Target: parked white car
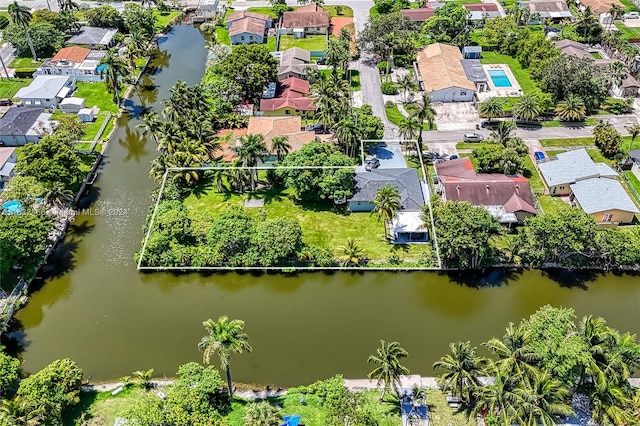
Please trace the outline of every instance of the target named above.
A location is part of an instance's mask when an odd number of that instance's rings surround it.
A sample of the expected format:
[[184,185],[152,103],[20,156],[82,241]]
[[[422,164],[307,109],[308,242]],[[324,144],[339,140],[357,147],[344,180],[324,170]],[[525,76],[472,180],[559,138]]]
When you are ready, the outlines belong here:
[[638,12],[630,12],[623,15],[623,20],[626,19],[636,19],[640,18],[640,13]]

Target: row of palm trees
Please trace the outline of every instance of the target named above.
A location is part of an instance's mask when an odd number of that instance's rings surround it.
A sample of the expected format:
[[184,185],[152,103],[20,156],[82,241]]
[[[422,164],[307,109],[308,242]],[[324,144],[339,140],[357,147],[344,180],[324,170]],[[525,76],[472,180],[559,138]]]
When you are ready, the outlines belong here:
[[[555,113],[561,120],[568,121],[582,121],[586,116],[586,107],[584,101],[578,96],[570,93],[565,100],[558,102],[555,108]],[[539,117],[541,113],[538,100],[534,95],[524,95],[514,104],[512,113],[520,119],[527,121],[533,120]],[[484,101],[479,104],[479,112],[481,116],[487,118],[489,123],[495,118],[501,117],[505,115],[504,104],[503,100],[495,96]]]

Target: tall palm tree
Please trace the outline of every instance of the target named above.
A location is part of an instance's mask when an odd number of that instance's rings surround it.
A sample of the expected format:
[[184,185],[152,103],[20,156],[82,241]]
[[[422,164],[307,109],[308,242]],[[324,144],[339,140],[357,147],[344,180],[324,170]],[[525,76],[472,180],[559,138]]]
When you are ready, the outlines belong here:
[[607,29],[607,33],[611,29],[611,25],[613,25],[613,21],[618,19],[623,15],[625,11],[623,7],[617,4],[612,4],[608,12],[611,16]]
[[370,213],[377,215],[378,221],[382,220],[384,229],[384,234],[386,240],[389,235],[387,225],[396,216],[396,211],[401,208],[400,195],[397,187],[390,184],[387,184],[378,190],[373,200],[374,208]]
[[561,119],[567,121],[580,121],[584,119],[586,115],[586,107],[584,101],[578,96],[573,94],[569,94],[564,101],[560,101],[556,106],[555,110],[556,114]]
[[593,386],[593,390],[589,392],[589,396],[591,403],[591,412],[593,420],[598,424],[604,426],[612,426],[628,424],[629,418],[629,414],[625,408],[629,397],[628,392],[615,381],[599,375],[595,379]]
[[43,407],[34,407],[28,404],[28,402],[17,397],[11,400],[7,399],[0,400],[0,423],[8,425],[16,425],[33,426],[42,424],[43,418],[45,413]]
[[332,66],[332,74],[336,74],[338,68],[342,69],[344,67],[344,63],[349,61],[349,53],[342,42],[339,40],[334,38],[330,38],[325,52],[327,65]]
[[586,38],[589,30],[593,24],[598,22],[598,17],[594,14],[593,9],[588,5],[584,10],[582,10],[577,13],[576,20],[574,26],[576,30],[581,36]]
[[34,61],[37,61],[37,56],[29,33],[28,28],[32,17],[29,7],[19,5],[16,0],[8,6],[8,11],[9,17],[13,24],[22,27],[25,32],[26,39],[31,51]]
[[334,128],[334,136],[340,144],[344,146],[346,155],[354,158],[356,152],[358,143],[360,138],[357,126],[354,120],[350,117],[346,117],[338,122]]
[[268,155],[268,151],[262,135],[256,134],[249,134],[242,136],[240,146],[235,149],[238,156],[243,162],[245,166],[250,168],[251,190],[255,192],[255,181],[257,177],[257,172],[256,168],[259,160],[263,160]]
[[60,12],[58,20],[61,27],[65,29],[65,31],[70,31],[74,32],[79,30],[80,27],[79,20],[76,16],[73,11],[69,10],[64,10]]
[[409,97],[408,94],[416,91],[417,85],[415,80],[411,74],[404,74],[398,78],[397,86],[403,94],[405,98],[405,101],[407,101]]
[[518,423],[523,425],[527,424],[549,426],[555,425],[558,416],[568,416],[576,414],[572,407],[568,402],[571,395],[569,388],[556,378],[551,377],[548,371],[543,371],[537,373],[531,380],[530,386],[516,388],[514,392],[521,400],[517,411]]
[[490,138],[494,143],[498,143],[506,146],[507,142],[512,138],[512,134],[515,129],[514,123],[510,121],[501,121],[496,128],[492,130],[490,134]]
[[220,316],[216,322],[210,319],[202,323],[208,334],[203,337],[198,345],[199,349],[203,352],[203,362],[209,364],[212,355],[216,354],[220,357],[221,368],[225,370],[229,395],[233,397],[233,388],[231,375],[230,360],[231,353],[236,353],[251,352],[252,348],[248,342],[248,336],[244,331],[245,322],[241,320],[231,320],[226,316]]
[[58,5],[61,12],[79,10],[79,5],[72,0],[57,0]]
[[[487,386],[472,385],[476,400],[472,412],[475,417],[481,413],[493,415],[497,420],[497,424],[504,426],[510,426],[518,421],[519,417],[525,414],[525,410],[531,407],[525,407],[525,403],[516,390],[517,378],[502,373],[497,370],[493,369],[491,375],[494,379],[493,383]],[[536,423],[522,423],[527,425]]]
[[540,110],[539,103],[536,97],[532,95],[523,95],[515,104],[513,108],[513,112],[517,117],[526,121],[532,120],[536,118],[540,115]]
[[399,133],[400,137],[404,139],[411,140],[420,132],[422,128],[422,124],[415,115],[410,115],[412,116],[402,118],[399,124]]
[[340,260],[343,266],[347,266],[352,265],[357,266],[367,261],[367,256],[364,250],[359,247],[353,238],[348,238],[345,245],[338,248],[338,250],[341,254],[337,260]]
[[492,97],[484,101],[479,103],[479,112],[482,117],[486,117],[490,124],[492,119],[502,116],[504,113],[504,106],[503,102],[500,98]]
[[44,201],[48,204],[52,205],[58,208],[62,207],[69,204],[73,199],[73,192],[70,190],[65,188],[63,184],[58,182],[53,185],[44,195]]
[[288,142],[288,136],[277,136],[271,139],[271,149],[276,155],[278,162],[281,162],[284,158],[290,151],[292,147]]
[[483,344],[491,352],[499,358],[495,363],[497,368],[506,374],[515,375],[520,374],[529,377],[535,374],[534,365],[540,361],[540,356],[530,348],[528,340],[521,328],[510,322],[507,327],[503,339],[494,338]]
[[465,342],[458,342],[449,344],[450,353],[443,357],[433,365],[434,369],[439,368],[446,371],[440,376],[439,381],[443,388],[451,393],[464,399],[465,401],[470,402],[473,394],[473,387],[479,385],[478,377],[481,375],[485,360],[476,356],[476,348],[471,346],[470,341]]
[[393,388],[396,394],[399,394],[398,390],[400,382],[400,376],[410,374],[409,370],[401,364],[401,360],[409,355],[407,352],[397,341],[389,342],[381,340],[380,347],[376,349],[376,354],[368,357],[368,363],[376,364],[376,368],[368,374],[368,378],[377,380],[378,386],[383,383],[383,390],[380,399],[383,400],[388,389]]
[[105,83],[108,91],[113,94],[113,100],[119,107],[121,102],[120,93],[121,87],[120,80],[128,75],[128,71],[127,66],[124,61],[120,58],[114,50],[110,50],[101,61],[101,64],[106,65],[105,71],[103,71],[105,78]]
[[608,65],[605,71],[606,76],[609,83],[609,89],[616,87],[620,87],[625,78],[627,77],[628,73],[626,66],[620,61],[616,61]]
[[634,142],[636,138],[640,135],[640,124],[637,123],[630,126],[625,126],[625,129],[629,132],[630,136],[631,136],[629,145],[628,150],[631,150]]
[[416,108],[413,115],[417,117],[420,124],[421,128],[418,134],[417,144],[417,148],[421,156],[423,148],[422,145],[423,140],[422,133],[422,126],[425,121],[428,123],[429,129],[433,129],[434,124],[435,120],[436,112],[432,105],[430,97],[427,94],[423,93],[420,101],[416,103],[417,110]]

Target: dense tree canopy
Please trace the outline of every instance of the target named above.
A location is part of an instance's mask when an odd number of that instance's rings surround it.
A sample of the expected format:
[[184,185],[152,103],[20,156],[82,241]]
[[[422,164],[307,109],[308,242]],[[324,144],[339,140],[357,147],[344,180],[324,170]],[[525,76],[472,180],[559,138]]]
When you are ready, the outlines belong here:
[[604,156],[609,159],[614,159],[621,160],[624,155],[622,151],[622,137],[618,131],[609,122],[598,124],[593,130],[595,144],[601,151]]
[[381,14],[385,14],[393,11],[395,12],[399,11],[403,9],[408,9],[410,5],[409,0],[375,0],[374,3],[377,11]]
[[500,145],[493,144],[491,145],[482,145],[473,151],[473,155],[477,162],[477,171],[483,173],[521,174],[525,168],[525,164],[523,159],[519,154],[517,150],[513,148]]
[[217,66],[219,74],[228,79],[237,82],[242,89],[241,92],[243,99],[247,99],[253,101],[257,101],[260,97],[265,86],[269,83],[277,80],[277,76],[276,71],[278,62],[270,53],[268,48],[264,45],[253,44],[249,45],[240,45],[235,47],[225,61]]
[[109,28],[113,28],[124,29],[124,22],[122,17],[118,11],[113,7],[109,5],[102,5],[94,8],[90,8],[86,11],[84,13],[85,18],[90,26]]
[[[62,45],[64,38],[63,33],[53,24],[49,22],[40,20],[31,22],[28,27],[29,34],[37,57],[42,58],[47,58],[52,56]],[[3,39],[11,43],[17,50],[19,56],[30,56],[30,49],[23,26],[12,24],[3,31]]]
[[69,188],[82,181],[85,174],[82,169],[82,161],[78,153],[67,143],[61,141],[56,138],[45,136],[38,144],[28,144],[19,148],[17,153],[18,159],[16,170],[19,172],[36,178],[38,182],[49,188],[53,187],[56,183],[60,183]]
[[4,347],[0,346],[0,398],[5,397],[10,397],[17,389],[20,377],[20,360],[8,355],[3,352]]
[[392,54],[407,54],[414,51],[414,42],[418,35],[418,26],[406,18],[399,11],[370,17],[363,30],[358,35],[357,39],[358,45],[361,51],[369,53],[375,56],[379,59],[386,59]]
[[20,265],[23,271],[27,276],[33,274],[40,265],[46,246],[47,236],[51,228],[52,219],[45,215],[24,214],[20,215],[0,215],[0,253],[2,253],[0,261],[0,276],[4,276],[13,265]]
[[434,16],[424,22],[422,28],[422,34],[430,41],[456,45],[460,47],[469,44],[471,27],[468,20],[469,10],[463,7],[461,3],[455,2],[447,2],[443,7],[436,9]]

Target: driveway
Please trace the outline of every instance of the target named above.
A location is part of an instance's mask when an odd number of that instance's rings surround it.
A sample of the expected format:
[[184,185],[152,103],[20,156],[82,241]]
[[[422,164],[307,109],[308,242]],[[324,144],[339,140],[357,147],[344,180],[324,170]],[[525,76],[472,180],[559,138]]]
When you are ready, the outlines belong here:
[[433,106],[436,111],[435,123],[436,123],[438,130],[451,130],[449,131],[459,130],[463,131],[476,129],[474,128],[479,122],[479,116],[472,102],[452,102],[448,103],[438,102],[433,104]]

